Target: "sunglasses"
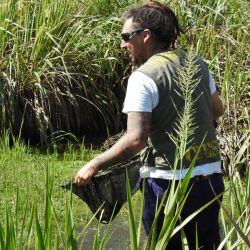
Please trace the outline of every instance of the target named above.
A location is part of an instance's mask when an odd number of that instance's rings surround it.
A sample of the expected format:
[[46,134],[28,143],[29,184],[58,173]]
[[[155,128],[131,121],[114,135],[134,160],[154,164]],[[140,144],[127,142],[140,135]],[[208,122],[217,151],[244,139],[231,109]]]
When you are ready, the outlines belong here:
[[134,35],[144,30],[145,29],[138,29],[130,32],[122,33],[121,36],[124,42],[128,42]]

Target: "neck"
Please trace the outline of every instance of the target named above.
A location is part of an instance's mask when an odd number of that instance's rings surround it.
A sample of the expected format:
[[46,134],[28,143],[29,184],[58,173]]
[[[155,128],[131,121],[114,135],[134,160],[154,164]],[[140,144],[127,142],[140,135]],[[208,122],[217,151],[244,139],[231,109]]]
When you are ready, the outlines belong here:
[[152,46],[152,47],[148,49],[147,58],[148,59],[154,55],[159,53],[166,52],[170,50],[170,48],[163,49],[160,47],[163,47],[158,45],[156,46]]

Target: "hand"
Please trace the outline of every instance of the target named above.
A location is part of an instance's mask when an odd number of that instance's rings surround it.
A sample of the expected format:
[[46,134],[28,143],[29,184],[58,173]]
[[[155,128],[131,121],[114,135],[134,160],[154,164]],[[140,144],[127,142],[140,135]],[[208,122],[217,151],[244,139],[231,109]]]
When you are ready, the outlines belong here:
[[93,176],[98,172],[98,167],[92,162],[94,161],[91,161],[88,163],[80,169],[77,173],[75,177],[75,183],[79,186],[83,186],[88,184]]

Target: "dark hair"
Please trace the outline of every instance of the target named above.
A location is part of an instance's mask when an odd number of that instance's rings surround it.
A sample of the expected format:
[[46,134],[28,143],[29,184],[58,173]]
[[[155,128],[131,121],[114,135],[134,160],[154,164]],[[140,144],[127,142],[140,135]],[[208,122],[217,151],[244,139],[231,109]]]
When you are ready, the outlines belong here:
[[126,20],[131,18],[135,26],[141,26],[136,28],[150,29],[155,35],[156,40],[164,45],[164,48],[168,48],[170,47],[174,48],[175,42],[180,33],[183,32],[179,26],[177,18],[174,13],[169,7],[162,3],[155,1],[149,1],[149,2],[131,7],[125,14],[124,16]]

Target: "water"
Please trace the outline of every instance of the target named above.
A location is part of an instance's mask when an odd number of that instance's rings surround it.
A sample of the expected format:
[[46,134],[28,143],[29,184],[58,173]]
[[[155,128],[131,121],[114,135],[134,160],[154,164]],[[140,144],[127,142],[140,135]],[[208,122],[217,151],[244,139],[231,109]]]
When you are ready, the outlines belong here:
[[[130,245],[129,224],[127,218],[125,218],[121,216],[117,216],[112,223],[109,228],[108,233],[108,239],[107,243],[105,247],[105,250],[122,250],[131,249]],[[97,228],[97,224],[95,223],[91,225],[81,238],[78,241],[78,249],[85,250],[92,250],[93,246],[94,239],[96,232]],[[142,247],[146,240],[146,235],[142,227],[141,237],[140,243],[141,243]],[[107,225],[101,224],[100,227],[101,236],[102,238],[105,233],[107,229]],[[78,228],[77,231],[78,234],[81,233],[81,228]]]

